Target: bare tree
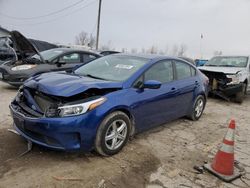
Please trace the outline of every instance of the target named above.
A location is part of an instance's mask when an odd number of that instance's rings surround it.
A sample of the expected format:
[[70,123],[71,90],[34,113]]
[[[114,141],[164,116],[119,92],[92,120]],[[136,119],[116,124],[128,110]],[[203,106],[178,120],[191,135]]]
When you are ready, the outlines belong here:
[[141,50],[141,54],[142,52],[143,54],[147,52],[146,51],[145,48],[142,48]]
[[110,39],[107,44],[102,44],[100,48],[102,50],[114,50],[116,49],[112,47],[112,42]]
[[184,56],[187,50],[187,46],[185,44],[181,44],[178,51],[178,56]]
[[153,45],[147,50],[147,53],[154,54],[156,54],[158,51],[157,47]]
[[88,45],[90,48],[94,48],[96,44],[96,38],[91,34],[89,38]]
[[224,53],[222,51],[214,51],[214,56],[220,56]]
[[169,52],[169,48],[167,44],[164,51],[165,54],[168,54]]
[[122,48],[121,52],[122,50],[122,53],[126,53],[127,51],[127,49],[126,48]]
[[164,51],[162,50],[160,50],[159,53],[161,55],[165,55]]
[[172,54],[170,55],[177,56],[178,54],[178,49],[179,49],[177,45],[175,44],[172,49]]
[[88,45],[88,34],[84,31],[82,31],[82,32],[78,34],[75,38],[75,43],[78,45]]
[[137,48],[132,48],[131,51],[132,54],[136,54],[137,52]]

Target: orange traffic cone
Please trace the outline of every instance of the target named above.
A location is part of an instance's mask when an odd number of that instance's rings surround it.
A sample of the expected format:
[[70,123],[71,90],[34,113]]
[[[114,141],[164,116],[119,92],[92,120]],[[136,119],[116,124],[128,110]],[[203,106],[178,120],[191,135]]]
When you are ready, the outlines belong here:
[[230,182],[235,179],[241,176],[240,172],[236,167],[234,170],[234,145],[235,125],[235,120],[231,120],[230,124],[229,125],[227,133],[224,138],[222,144],[213,161],[212,164],[205,164],[204,166],[207,170],[221,179],[227,182]]

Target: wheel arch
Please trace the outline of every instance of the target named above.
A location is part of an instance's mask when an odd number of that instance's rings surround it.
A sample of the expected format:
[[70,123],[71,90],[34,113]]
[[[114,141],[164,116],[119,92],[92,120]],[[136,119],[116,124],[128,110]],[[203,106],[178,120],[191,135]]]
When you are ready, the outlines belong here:
[[134,135],[135,131],[135,118],[130,109],[128,108],[130,107],[124,106],[120,106],[116,107],[107,112],[108,113],[104,116],[106,117],[107,115],[116,111],[120,111],[126,114],[129,118],[131,122],[131,128],[130,126],[131,133],[130,131],[130,136]]

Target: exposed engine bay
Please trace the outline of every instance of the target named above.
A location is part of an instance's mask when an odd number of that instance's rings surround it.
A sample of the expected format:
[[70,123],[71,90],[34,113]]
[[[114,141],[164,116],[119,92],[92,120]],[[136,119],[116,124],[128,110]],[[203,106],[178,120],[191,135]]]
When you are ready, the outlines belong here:
[[16,109],[15,110],[28,117],[60,117],[60,107],[64,105],[73,105],[83,103],[100,98],[100,97],[105,95],[111,92],[119,90],[119,88],[103,89],[97,89],[95,88],[86,90],[85,92],[74,95],[70,97],[64,97],[48,95],[46,94],[33,89],[27,88],[20,88],[18,94],[12,104],[12,107]]
[[231,84],[232,82],[232,78],[228,78],[226,74],[221,72],[216,72],[201,70],[201,72],[205,74],[209,79],[209,91],[210,95],[211,93],[219,96],[225,99],[225,100],[229,100],[230,97],[235,95],[238,92],[242,91],[242,85],[240,84]]

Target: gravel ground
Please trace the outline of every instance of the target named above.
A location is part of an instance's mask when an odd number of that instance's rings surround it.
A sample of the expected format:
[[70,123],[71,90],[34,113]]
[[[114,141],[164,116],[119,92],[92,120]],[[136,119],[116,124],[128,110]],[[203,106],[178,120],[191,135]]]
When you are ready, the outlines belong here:
[[[8,106],[13,97],[15,96],[16,90],[3,83],[0,83],[0,188],[11,187],[65,187],[133,187],[137,188],[144,187],[150,188],[167,187],[218,187],[222,188],[241,187],[250,187],[250,127],[250,95],[242,105],[227,102],[222,100],[209,98],[205,111],[200,121],[194,122],[184,119],[180,119],[159,127],[135,136],[119,154],[111,157],[101,157],[94,153],[69,153],[52,151],[38,146],[34,146],[33,150],[29,153],[20,158],[19,155],[26,150],[26,141],[14,134],[7,131],[7,129],[12,127],[12,122],[9,112]],[[235,118],[236,122],[236,138],[235,157],[246,170],[246,174],[240,179],[235,180],[231,183],[225,183],[206,172],[202,174],[198,174],[193,168],[194,165],[201,165],[206,161],[211,161],[227,130],[228,124],[231,118]]]

